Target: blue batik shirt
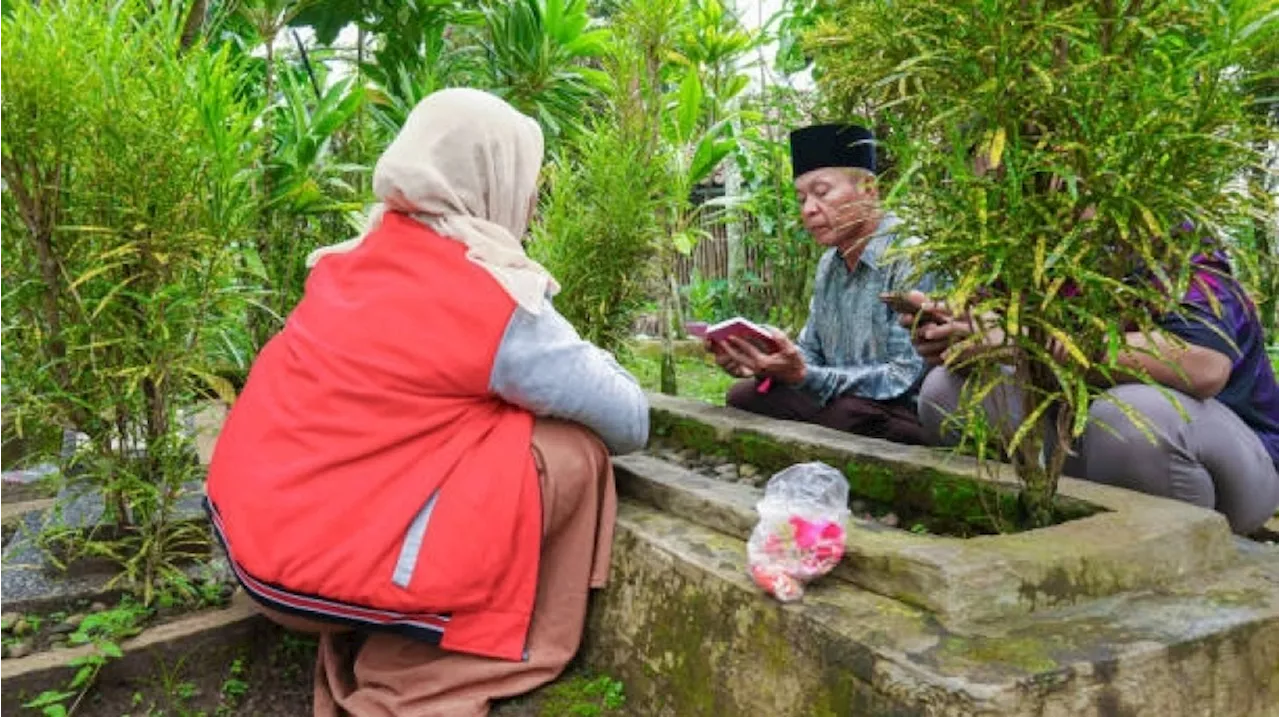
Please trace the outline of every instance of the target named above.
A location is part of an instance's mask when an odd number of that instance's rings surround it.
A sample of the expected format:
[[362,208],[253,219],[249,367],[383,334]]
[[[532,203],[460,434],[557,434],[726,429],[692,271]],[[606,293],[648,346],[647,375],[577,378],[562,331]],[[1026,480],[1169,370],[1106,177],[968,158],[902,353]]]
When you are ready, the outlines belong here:
[[932,280],[912,280],[912,266],[902,257],[887,259],[884,254],[895,241],[900,220],[891,213],[886,213],[863,251],[855,268],[851,271],[835,247],[824,253],[818,265],[808,319],[797,340],[797,345],[806,362],[806,375],[799,387],[815,395],[824,404],[836,396],[847,395],[882,401],[910,397],[925,369],[925,364],[912,345],[910,332],[898,324],[897,315],[878,298],[882,292],[932,291]]

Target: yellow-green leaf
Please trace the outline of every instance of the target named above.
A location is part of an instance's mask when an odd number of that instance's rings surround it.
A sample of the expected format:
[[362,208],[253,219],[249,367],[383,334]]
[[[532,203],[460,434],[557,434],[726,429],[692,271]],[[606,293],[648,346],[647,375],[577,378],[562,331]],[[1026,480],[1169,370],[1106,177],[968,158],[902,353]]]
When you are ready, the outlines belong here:
[[987,196],[985,191],[979,190],[975,190],[975,208],[979,223],[985,228],[987,223],[988,216],[987,205]]
[[1046,397],[1031,414],[1027,416],[1019,426],[1008,444],[1010,451],[1016,451],[1029,432],[1039,426],[1040,419],[1052,404],[1059,398],[1060,394],[1054,393]]
[[686,231],[675,234],[672,238],[673,243],[675,247],[682,255],[690,256],[696,244],[696,240],[692,234]]
[[1045,267],[1046,237],[1042,234],[1038,239],[1036,244],[1034,258],[1034,286],[1040,286],[1043,280]]
[[1067,352],[1069,356],[1083,367],[1087,368],[1090,366],[1090,362],[1085,354],[1078,347],[1068,334],[1057,328],[1047,328],[1053,339],[1060,343]]
[[1087,381],[1081,380],[1076,384],[1076,393],[1075,414],[1072,429],[1072,438],[1082,435],[1087,426],[1089,417],[1089,394]]
[[1006,321],[1006,334],[1011,337],[1016,337],[1021,334],[1020,315],[1022,296],[1021,290],[1015,290],[1009,300]]
[[1044,86],[1046,93],[1051,94],[1054,90],[1054,83],[1049,73],[1039,66],[1032,65],[1031,68],[1033,72]]
[[123,265],[124,264],[120,262],[108,264],[102,264],[95,267],[86,272],[75,279],[68,285],[68,290],[73,292],[82,285],[93,278]]
[[233,404],[238,396],[232,383],[227,379],[218,375],[201,371],[196,371],[197,376],[206,383],[209,389],[215,393],[220,401],[229,405]]
[[1143,219],[1154,236],[1158,236],[1163,235],[1164,231],[1151,211],[1143,205],[1139,205],[1139,210]]
[[988,161],[990,169],[994,170],[999,167],[1005,147],[1006,141],[1006,133],[1003,127],[996,130],[988,148]]

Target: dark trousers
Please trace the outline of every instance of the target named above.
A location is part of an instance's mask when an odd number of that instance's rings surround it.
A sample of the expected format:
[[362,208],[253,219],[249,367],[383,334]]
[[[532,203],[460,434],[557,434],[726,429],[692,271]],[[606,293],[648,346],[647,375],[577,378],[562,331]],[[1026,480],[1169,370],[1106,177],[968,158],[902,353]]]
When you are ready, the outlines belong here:
[[906,444],[921,445],[927,442],[914,406],[910,400],[879,401],[847,395],[835,397],[824,406],[810,393],[780,385],[775,381],[767,393],[759,393],[756,379],[747,379],[734,384],[727,393],[726,402],[731,407],[774,418],[817,424],[837,430]]

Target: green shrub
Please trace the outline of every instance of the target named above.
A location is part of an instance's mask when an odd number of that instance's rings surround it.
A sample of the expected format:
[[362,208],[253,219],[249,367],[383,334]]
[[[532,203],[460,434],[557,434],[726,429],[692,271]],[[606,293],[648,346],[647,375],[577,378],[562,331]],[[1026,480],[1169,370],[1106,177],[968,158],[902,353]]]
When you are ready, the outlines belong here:
[[[1192,256],[1206,249],[1201,237],[1226,238],[1274,213],[1274,202],[1256,181],[1263,164],[1258,148],[1274,135],[1273,115],[1255,110],[1260,103],[1275,102],[1276,4],[1251,0],[1143,2],[1070,2],[1062,0],[840,0],[811,41],[825,90],[849,112],[872,116],[898,169],[890,201],[900,207],[911,231],[926,241],[914,252],[919,268],[950,280],[949,302],[994,317],[1014,355],[1013,369],[1030,416],[1005,446],[1025,483],[1032,520],[1043,520],[1069,445],[1085,429],[1089,402],[1103,389],[1089,377],[1112,372],[1125,328],[1151,331],[1154,309],[1170,309],[1189,285]],[[982,388],[966,400],[959,423],[972,438],[987,429],[976,409]],[[996,358],[987,353],[972,364],[980,388],[1002,379]],[[1170,290],[1159,291],[1151,279],[1131,280],[1137,272],[1149,272]],[[1051,341],[1061,347],[1064,361],[1049,355]],[[1044,460],[1045,429],[1055,450]],[[1195,231],[1170,231],[1188,220]]]
[[603,124],[580,141],[577,150],[547,168],[549,186],[541,208],[542,216],[535,229],[530,253],[544,263],[561,284],[563,290],[556,302],[557,309],[589,340],[611,351],[622,348],[651,289],[651,272],[659,235],[652,190],[659,170],[643,144],[631,140],[615,128]]
[[91,441],[74,460],[79,477],[107,495],[108,515],[121,528],[123,542],[107,551],[148,587],[161,576],[167,549],[189,541],[167,518],[181,483],[194,477],[193,449],[182,429],[182,414],[200,390],[226,391],[207,361],[210,324],[244,309],[235,285],[230,246],[244,239],[251,219],[246,159],[252,140],[252,118],[235,95],[238,67],[227,55],[198,46],[178,52],[183,17],[180,4],[152,7],[149,3],[73,0],[63,3],[15,3],[3,20],[3,229],[5,408],[17,429],[50,424],[84,431]]

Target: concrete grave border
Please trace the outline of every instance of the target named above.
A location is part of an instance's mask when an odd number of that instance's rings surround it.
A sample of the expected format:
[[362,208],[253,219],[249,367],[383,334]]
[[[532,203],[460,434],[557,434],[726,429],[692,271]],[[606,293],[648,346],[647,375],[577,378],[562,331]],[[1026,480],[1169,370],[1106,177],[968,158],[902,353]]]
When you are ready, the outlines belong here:
[[[845,558],[835,575],[866,589],[924,609],[950,624],[1029,613],[1132,590],[1158,588],[1189,576],[1225,567],[1239,559],[1235,543],[1223,516],[1191,505],[1065,477],[1058,486],[1061,497],[1103,508],[1100,512],[1046,528],[1018,533],[961,539],[918,535],[853,520]],[[701,430],[731,450],[742,438],[771,441],[784,450],[844,467],[850,463],[870,467],[895,482],[923,474],[976,475],[976,461],[936,450],[850,435],[813,425],[785,422],[683,399],[650,394],[654,435]],[[618,458],[620,490],[690,520],[740,538],[746,537],[755,521],[754,502],[762,492],[743,486],[732,486],[679,473],[674,466],[643,456]],[[999,488],[1017,484],[1011,466],[988,464],[990,478],[969,478]]]

